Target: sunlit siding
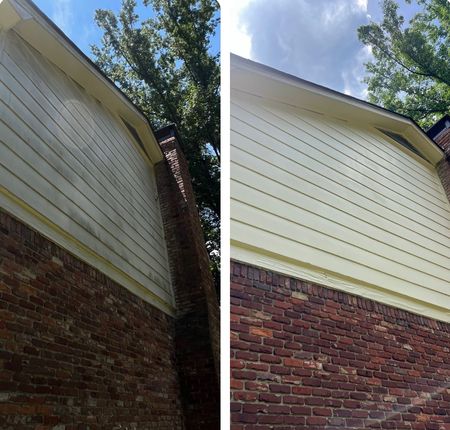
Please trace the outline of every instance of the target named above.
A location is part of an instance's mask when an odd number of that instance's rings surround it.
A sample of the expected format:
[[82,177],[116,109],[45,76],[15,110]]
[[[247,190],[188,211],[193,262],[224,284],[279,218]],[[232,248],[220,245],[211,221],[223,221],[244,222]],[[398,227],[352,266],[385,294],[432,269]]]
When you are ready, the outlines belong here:
[[168,303],[172,303],[167,257],[153,167],[144,158],[121,120],[11,31],[8,34],[0,66],[0,184],[2,188],[64,231],[112,265]]
[[440,308],[448,317],[450,308],[450,206],[435,170],[430,164],[385,136],[373,127],[354,124],[233,90],[231,112],[231,222],[232,258],[241,255],[236,250],[247,249],[279,261],[304,267],[311,273],[320,273],[319,279],[336,279],[351,280],[353,285],[361,285],[356,293],[364,295],[367,287],[376,287],[388,294],[401,297]]

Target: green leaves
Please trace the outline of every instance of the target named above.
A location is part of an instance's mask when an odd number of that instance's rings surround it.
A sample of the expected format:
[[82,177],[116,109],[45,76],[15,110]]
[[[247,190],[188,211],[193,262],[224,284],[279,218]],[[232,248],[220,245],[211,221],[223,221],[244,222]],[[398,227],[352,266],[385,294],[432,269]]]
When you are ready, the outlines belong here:
[[96,10],[95,21],[104,32],[100,46],[91,46],[97,64],[131,99],[147,116],[154,127],[158,128],[169,123],[175,123],[182,137],[184,152],[188,160],[191,175],[213,267],[219,268],[220,206],[220,76],[219,54],[210,54],[210,43],[219,23],[219,4],[213,0],[144,0],[144,4],[153,10],[155,16],[141,21],[136,11],[136,0],[122,0],[122,8],[117,15],[107,10]]
[[383,0],[382,6],[384,18],[381,24],[373,23],[358,28],[359,39],[371,48],[375,60],[365,65],[368,75],[364,81],[368,83],[369,101],[383,105],[387,108],[412,117],[424,127],[429,126],[450,110],[450,3],[446,0],[415,0],[424,8],[406,24],[404,19],[398,12],[400,6],[393,0]]

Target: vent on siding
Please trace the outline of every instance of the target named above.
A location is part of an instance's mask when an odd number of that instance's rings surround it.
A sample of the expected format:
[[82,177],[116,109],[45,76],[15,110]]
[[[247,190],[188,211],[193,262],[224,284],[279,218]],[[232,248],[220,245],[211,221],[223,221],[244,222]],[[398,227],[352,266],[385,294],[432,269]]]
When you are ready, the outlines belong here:
[[415,153],[417,155],[425,159],[425,157],[409,142],[406,138],[399,134],[393,132],[378,128],[379,131],[391,138],[404,147]]
[[141,148],[145,151],[145,148],[143,143],[138,133],[134,127],[124,119],[121,117],[122,120],[125,125],[133,137],[137,142]]

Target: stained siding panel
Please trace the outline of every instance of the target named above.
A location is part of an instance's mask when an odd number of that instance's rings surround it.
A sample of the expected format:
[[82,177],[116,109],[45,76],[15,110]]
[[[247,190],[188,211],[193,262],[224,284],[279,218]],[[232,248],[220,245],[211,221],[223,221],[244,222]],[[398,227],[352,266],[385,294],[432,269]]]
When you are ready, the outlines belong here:
[[231,235],[234,246],[256,250],[323,271],[374,286],[446,309],[450,309],[450,206],[434,168],[428,163],[388,138],[374,128],[366,128],[322,115],[233,90],[231,112]]
[[167,256],[153,168],[141,155],[137,146],[121,121],[56,67],[50,63],[11,31],[7,38],[0,66],[0,144],[2,156],[0,160],[1,186],[42,214],[84,244],[167,302],[173,304],[169,276]]

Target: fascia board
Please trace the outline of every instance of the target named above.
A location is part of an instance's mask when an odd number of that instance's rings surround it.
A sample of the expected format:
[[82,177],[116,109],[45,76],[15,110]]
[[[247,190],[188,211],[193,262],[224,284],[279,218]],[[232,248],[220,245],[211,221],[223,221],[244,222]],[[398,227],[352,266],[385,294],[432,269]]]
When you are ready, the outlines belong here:
[[17,25],[20,21],[31,18],[31,16],[24,8],[17,4],[8,0],[0,0],[0,31],[7,31]]
[[414,122],[404,132],[405,137],[435,166],[444,158],[444,152],[428,137],[425,134]]
[[116,86],[105,76],[99,70],[67,37],[42,14],[37,7],[27,0],[0,0],[0,15],[3,19],[3,11],[18,10],[26,11],[28,15],[25,20],[23,14],[18,16],[8,12],[7,19],[11,28],[30,45],[80,85],[91,95],[100,101],[105,106],[127,120],[140,134],[151,162],[155,164],[163,159],[163,153],[146,118]]
[[417,125],[412,119],[366,102],[309,82],[254,62],[232,55],[231,74],[231,88],[237,90],[249,93],[303,109],[307,109],[346,121],[378,127],[385,128],[398,133],[404,134],[410,141],[427,159],[431,164],[436,165],[444,156],[443,152]]

